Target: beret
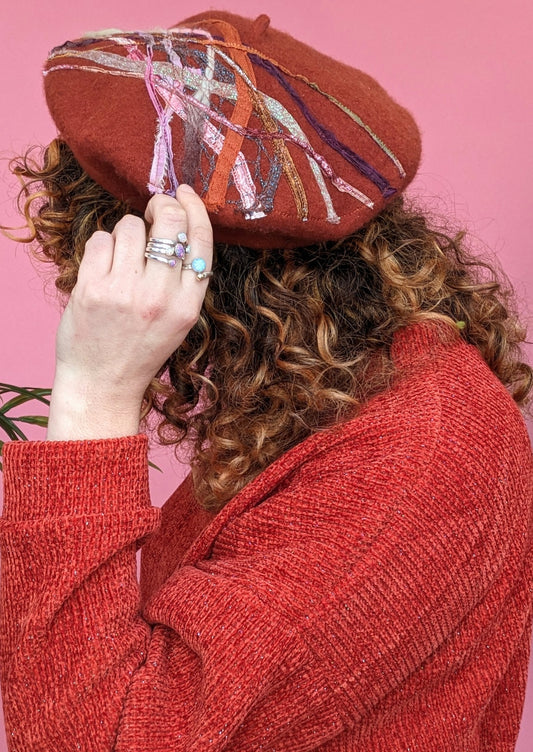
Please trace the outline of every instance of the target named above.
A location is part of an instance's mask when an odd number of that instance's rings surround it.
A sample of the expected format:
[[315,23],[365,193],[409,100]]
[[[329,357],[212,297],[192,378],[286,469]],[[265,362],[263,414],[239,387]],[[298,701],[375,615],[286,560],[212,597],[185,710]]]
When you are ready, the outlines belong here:
[[253,20],[220,11],[209,11],[193,16],[169,29],[134,32],[107,30],[90,34],[51,50],[44,67],[45,93],[49,109],[61,136],[87,173],[108,192],[143,212],[152,193],[173,193],[181,181],[191,184],[203,199],[210,216],[216,240],[256,248],[294,247],[345,237],[366,223],[411,182],[420,161],[420,134],[414,119],[371,76],[329,57],[275,29],[264,14]]

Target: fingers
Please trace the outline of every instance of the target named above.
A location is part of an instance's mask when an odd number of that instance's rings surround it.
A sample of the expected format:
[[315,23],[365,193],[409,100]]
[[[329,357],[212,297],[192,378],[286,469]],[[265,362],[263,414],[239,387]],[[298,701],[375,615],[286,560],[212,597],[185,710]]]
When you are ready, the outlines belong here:
[[96,231],[89,239],[86,244],[84,254],[79,268],[77,285],[78,289],[83,285],[87,284],[92,280],[98,280],[108,275],[112,268],[114,252],[114,241],[111,234],[103,231]]
[[126,215],[117,222],[112,233],[101,231],[94,232],[85,245],[85,249],[78,276],[78,281],[95,281],[100,280],[112,273],[126,283],[127,279],[142,272],[144,265],[144,250],[146,243],[146,230],[143,220],[133,215]]
[[[175,200],[165,195],[155,195],[149,202],[145,215],[147,221],[151,223],[150,237],[176,241],[181,234],[185,233],[188,239],[189,251],[183,262],[186,267],[201,258],[205,263],[205,269],[210,270],[212,266],[213,240],[211,224],[205,207],[199,196],[188,186],[183,185],[178,188]],[[177,268],[176,272],[184,291],[191,292],[199,287],[203,296],[207,282],[197,280],[196,272],[190,269]],[[165,264],[149,259],[146,266],[146,274],[161,277],[161,271],[169,272]]]
[[[152,197],[147,206],[145,217],[151,225],[149,234],[150,238],[176,243],[182,234],[187,232],[187,216],[185,210],[176,199],[167,195],[159,194]],[[171,264],[167,264],[162,261],[148,258],[146,262],[145,275],[152,279],[153,283],[157,285],[157,280],[167,280],[171,270],[173,278],[172,283],[175,288],[179,280],[179,268],[182,262],[177,256],[173,255],[167,258]],[[161,251],[156,251],[156,255],[163,255]]]
[[146,244],[146,229],[144,221],[136,216],[129,214],[120,219],[115,226],[112,233],[114,245],[112,272],[120,278],[125,280],[130,277],[142,273],[144,266],[144,252]]
[[153,196],[149,202],[145,213],[146,221],[151,225],[149,236],[174,242],[184,233],[188,236],[189,252],[182,263],[176,256],[169,256],[170,264],[145,257],[147,239],[145,222],[139,217],[128,214],[117,223],[112,233],[96,231],[86,244],[85,256],[80,269],[79,279],[88,283],[102,281],[106,276],[109,284],[123,296],[137,288],[140,281],[150,297],[157,299],[164,305],[170,301],[188,299],[192,307],[199,310],[208,284],[208,278],[199,280],[196,273],[211,270],[213,255],[213,238],[211,224],[203,202],[193,190],[185,185],[178,187],[176,198],[161,194]]
[[[212,269],[213,255],[213,236],[211,223],[204,203],[196,193],[185,184],[178,188],[177,199],[185,210],[187,218],[187,232],[190,251],[183,264],[189,265],[193,263],[195,259],[203,259],[205,263],[205,269],[208,271]],[[182,270],[181,279],[184,290],[191,292],[199,287],[202,291],[202,300],[209,280],[198,280],[194,270]]]

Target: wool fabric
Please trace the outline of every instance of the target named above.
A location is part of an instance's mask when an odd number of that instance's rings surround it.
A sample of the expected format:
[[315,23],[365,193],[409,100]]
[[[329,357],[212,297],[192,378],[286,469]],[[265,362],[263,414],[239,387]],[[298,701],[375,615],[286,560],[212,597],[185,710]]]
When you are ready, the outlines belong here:
[[[2,686],[10,752],[161,752],[250,751],[291,752],[511,752],[515,746],[525,689],[531,623],[533,566],[532,530],[533,472],[530,445],[521,414],[475,349],[450,327],[423,323],[398,331],[391,352],[398,372],[392,387],[371,400],[354,420],[308,438],[272,464],[214,517],[197,508],[187,479],[160,513],[149,502],[145,436],[82,442],[14,443],[5,447],[5,508],[0,531],[3,562],[1,629]],[[141,590],[136,580],[136,549],[143,545]]]
[[253,20],[215,9],[189,18],[170,29],[142,32],[105,31],[63,44],[52,51],[45,65],[45,95],[59,132],[87,173],[111,194],[143,212],[152,193],[174,193],[180,181],[190,183],[205,201],[217,240],[257,248],[293,247],[346,237],[378,213],[391,198],[403,191],[415,174],[420,160],[420,133],[413,118],[371,76],[322,54],[282,32],[271,28],[265,14]]

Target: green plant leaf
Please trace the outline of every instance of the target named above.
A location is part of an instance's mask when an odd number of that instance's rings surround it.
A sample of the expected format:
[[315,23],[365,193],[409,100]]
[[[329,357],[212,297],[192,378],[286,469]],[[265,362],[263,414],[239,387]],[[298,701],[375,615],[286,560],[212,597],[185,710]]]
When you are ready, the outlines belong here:
[[46,395],[51,393],[51,388],[29,387],[21,387],[17,385],[9,384],[4,382],[0,382],[0,393],[5,392],[26,393]]
[[48,416],[22,416],[13,418],[14,421],[37,425],[41,427],[47,427],[48,423]]
[[17,386],[4,383],[0,383],[0,394],[11,393],[18,395],[17,397],[12,398],[9,402],[4,404],[2,408],[4,412],[9,409],[8,405],[14,406],[30,400],[36,400],[48,405],[51,403],[48,397],[51,393],[51,389],[47,388],[16,387]]
[[6,414],[12,409],[29,401],[33,401],[33,397],[24,395],[20,395],[10,399],[0,407],[0,412]]
[[[23,423],[36,425],[42,427],[46,427],[48,421],[47,417],[33,414],[20,416],[7,415],[11,410],[31,401],[36,401],[48,406],[50,402],[48,398],[51,393],[51,389],[45,388],[21,387],[14,385],[0,382],[0,433],[3,432],[8,439],[14,441],[19,440],[28,441],[27,436],[18,424]],[[1,401],[7,394],[9,398],[3,405]]]
[[11,440],[27,440],[27,438],[20,428],[14,424],[12,420],[5,416],[0,413],[0,427]]

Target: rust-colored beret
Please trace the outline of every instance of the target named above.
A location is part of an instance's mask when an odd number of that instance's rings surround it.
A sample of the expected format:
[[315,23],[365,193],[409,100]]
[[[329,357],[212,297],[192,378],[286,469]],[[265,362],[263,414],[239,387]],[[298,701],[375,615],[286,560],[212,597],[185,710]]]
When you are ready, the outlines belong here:
[[53,49],[44,68],[47,103],[61,135],[89,175],[115,196],[143,212],[151,193],[174,192],[180,182],[189,182],[202,197],[208,209],[217,240],[259,248],[289,247],[342,238],[363,225],[412,180],[420,160],[420,133],[410,113],[396,103],[375,80],[364,73],[328,57],[272,27],[264,14],[254,21],[224,12],[211,11],[194,16],[170,29],[141,32],[104,31]]

